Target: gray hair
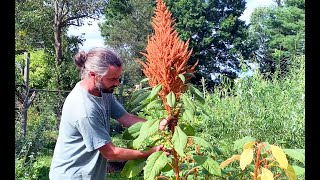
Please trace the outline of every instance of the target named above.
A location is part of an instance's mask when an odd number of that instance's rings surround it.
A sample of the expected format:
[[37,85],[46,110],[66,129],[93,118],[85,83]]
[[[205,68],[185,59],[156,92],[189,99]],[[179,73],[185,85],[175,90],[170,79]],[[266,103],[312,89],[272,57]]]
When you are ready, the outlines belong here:
[[80,71],[81,80],[82,79],[87,76],[89,71],[91,71],[98,75],[102,76],[106,74],[108,72],[106,71],[110,65],[113,66],[121,67],[122,66],[122,62],[120,58],[115,52],[110,49],[102,47],[95,47],[97,48],[92,48],[87,54],[84,50],[78,53],[74,56],[74,62],[77,67]]

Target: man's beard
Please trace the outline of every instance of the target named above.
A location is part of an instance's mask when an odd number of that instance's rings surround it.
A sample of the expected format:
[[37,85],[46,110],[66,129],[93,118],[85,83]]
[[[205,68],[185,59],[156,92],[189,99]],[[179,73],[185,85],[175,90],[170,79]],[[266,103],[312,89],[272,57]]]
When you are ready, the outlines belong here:
[[108,88],[105,88],[100,80],[98,81],[96,81],[96,87],[100,92],[105,93],[113,93],[114,89],[116,86],[112,86]]

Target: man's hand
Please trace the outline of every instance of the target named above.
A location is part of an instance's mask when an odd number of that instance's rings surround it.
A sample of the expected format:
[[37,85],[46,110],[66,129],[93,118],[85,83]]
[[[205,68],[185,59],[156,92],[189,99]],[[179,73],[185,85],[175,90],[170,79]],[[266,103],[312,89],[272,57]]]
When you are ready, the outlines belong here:
[[170,151],[169,153],[164,146],[165,145],[158,145],[160,146],[155,146],[151,148],[151,151],[154,152],[161,151],[165,152],[167,156],[170,155]]
[[177,119],[173,116],[168,116],[168,117],[160,121],[160,124],[159,129],[161,130],[165,130],[166,126],[169,125],[171,126],[169,127],[176,126],[177,124]]

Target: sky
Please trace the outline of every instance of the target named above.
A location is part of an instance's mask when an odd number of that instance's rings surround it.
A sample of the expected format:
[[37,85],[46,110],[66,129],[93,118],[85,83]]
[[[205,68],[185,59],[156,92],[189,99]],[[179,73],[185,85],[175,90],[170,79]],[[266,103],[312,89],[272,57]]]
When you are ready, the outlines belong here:
[[[86,25],[79,27],[70,27],[68,33],[69,35],[73,35],[78,36],[82,35],[85,40],[82,46],[78,47],[82,50],[87,51],[94,47],[103,46],[104,46],[103,38],[102,38],[100,34],[100,30],[98,26],[99,21],[97,19],[96,21],[92,21],[92,25]],[[269,6],[275,4],[274,0],[247,0],[246,9],[240,18],[242,20],[246,21],[246,23],[249,23],[249,19],[251,14],[256,7],[262,7]]]

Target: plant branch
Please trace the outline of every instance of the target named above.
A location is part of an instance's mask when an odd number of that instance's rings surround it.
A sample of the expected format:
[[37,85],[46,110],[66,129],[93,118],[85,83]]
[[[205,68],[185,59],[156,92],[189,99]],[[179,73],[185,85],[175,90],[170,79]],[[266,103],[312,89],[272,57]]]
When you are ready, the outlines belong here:
[[184,180],[187,180],[187,178],[189,175],[190,174],[197,169],[199,168],[197,167],[195,167],[191,169],[186,173]]

